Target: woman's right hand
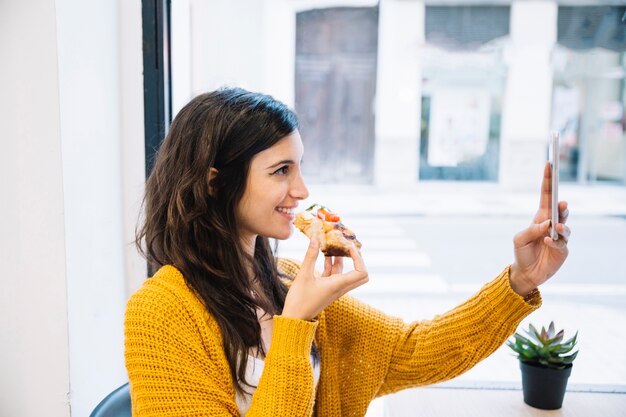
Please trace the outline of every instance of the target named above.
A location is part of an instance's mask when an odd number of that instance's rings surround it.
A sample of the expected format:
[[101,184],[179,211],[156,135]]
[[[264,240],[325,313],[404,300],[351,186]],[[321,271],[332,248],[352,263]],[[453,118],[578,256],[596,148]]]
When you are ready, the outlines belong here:
[[288,292],[283,310],[282,316],[302,320],[312,320],[326,307],[347,292],[364,284],[369,280],[367,271],[362,258],[358,251],[353,244],[350,250],[350,255],[354,264],[354,270],[346,273],[342,273],[343,265],[343,258],[339,257],[326,257],[324,271],[320,277],[315,275],[315,265],[319,252],[319,244],[316,239],[312,238],[299,272],[295,278]]

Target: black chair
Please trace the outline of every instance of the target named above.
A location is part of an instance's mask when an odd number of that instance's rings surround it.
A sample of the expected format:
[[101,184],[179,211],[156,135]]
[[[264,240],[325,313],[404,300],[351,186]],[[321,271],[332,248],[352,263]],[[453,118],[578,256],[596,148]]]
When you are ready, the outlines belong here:
[[102,400],[91,413],[90,417],[132,417],[129,383],[126,383],[113,391]]

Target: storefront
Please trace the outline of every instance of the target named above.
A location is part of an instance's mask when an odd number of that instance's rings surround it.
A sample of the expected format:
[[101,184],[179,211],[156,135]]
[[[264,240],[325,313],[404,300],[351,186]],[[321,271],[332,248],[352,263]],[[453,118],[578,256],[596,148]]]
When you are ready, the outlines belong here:
[[[601,181],[626,183],[626,138],[624,134],[626,7],[607,1],[597,1],[595,6],[583,6],[578,1],[468,1],[452,4],[447,1],[377,0],[298,1],[284,0],[248,1],[249,13],[228,3],[181,0],[173,3],[173,100],[183,103],[192,95],[224,85],[237,85],[271,94],[295,108],[301,117],[303,138],[308,155],[303,166],[308,182],[408,186],[430,180],[492,182],[508,189],[533,189],[546,158],[546,143],[551,129],[560,130],[563,137],[562,180],[583,183]],[[230,21],[240,22],[232,35],[222,23]],[[187,51],[175,47],[177,36],[191,46]],[[175,18],[176,10],[183,11],[180,21]],[[177,35],[177,26],[187,31]]]
[[557,44],[553,53],[554,79],[552,115],[552,128],[562,133],[561,176],[563,180],[583,183],[601,181],[626,183],[625,88],[626,62],[626,7],[589,6],[585,7],[559,7]]

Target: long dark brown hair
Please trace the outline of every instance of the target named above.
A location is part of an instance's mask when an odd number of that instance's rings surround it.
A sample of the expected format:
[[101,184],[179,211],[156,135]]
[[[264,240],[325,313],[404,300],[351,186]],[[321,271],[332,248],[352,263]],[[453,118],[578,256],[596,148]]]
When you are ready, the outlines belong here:
[[[244,193],[250,162],[253,156],[270,147],[298,128],[297,116],[283,104],[269,96],[251,92],[238,88],[226,88],[195,97],[176,116],[165,139],[159,148],[153,169],[147,181],[144,200],[145,220],[137,232],[136,243],[153,270],[169,263],[180,270],[187,284],[199,297],[221,328],[226,356],[237,392],[244,392],[246,366],[249,349],[253,347],[265,355],[256,309],[260,308],[271,316],[282,311],[287,291],[282,281],[267,237],[257,236],[253,258],[245,252],[240,238],[236,214],[236,208]],[[262,293],[252,294],[253,279]],[[209,178],[210,167],[218,170],[213,180]],[[254,276],[248,276],[249,267]]]

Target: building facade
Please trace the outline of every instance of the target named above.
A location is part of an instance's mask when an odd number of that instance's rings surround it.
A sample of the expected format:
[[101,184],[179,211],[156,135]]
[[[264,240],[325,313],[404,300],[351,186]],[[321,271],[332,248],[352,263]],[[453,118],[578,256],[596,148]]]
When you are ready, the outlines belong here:
[[281,0],[218,2],[180,0],[173,2],[172,51],[174,97],[179,106],[195,94],[224,85],[238,85],[274,95],[297,110],[307,153],[303,167],[309,181],[327,183],[360,183],[384,186],[404,186],[432,180],[495,182],[508,189],[528,189],[536,186],[536,172],[540,172],[546,158],[546,142],[551,129],[562,132],[561,175],[564,180],[582,183],[601,181],[626,183],[626,137],[624,133],[624,60],[626,23],[623,18],[626,8],[613,2],[498,1],[464,2],[396,0],[351,0],[335,1]]

